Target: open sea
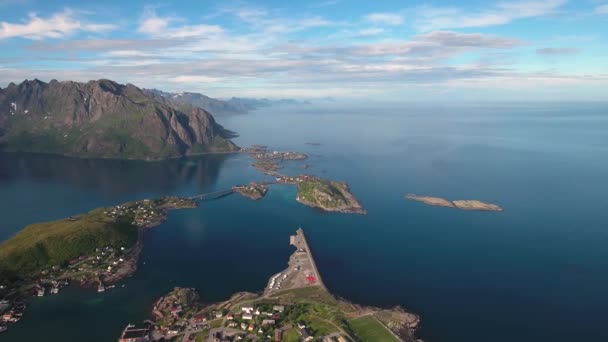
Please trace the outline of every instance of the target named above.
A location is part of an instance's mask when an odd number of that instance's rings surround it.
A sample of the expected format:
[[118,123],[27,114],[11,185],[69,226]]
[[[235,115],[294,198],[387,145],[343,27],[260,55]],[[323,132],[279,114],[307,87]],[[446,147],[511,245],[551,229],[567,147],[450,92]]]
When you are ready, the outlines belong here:
[[[116,341],[125,325],[147,319],[154,300],[176,286],[197,288],[204,302],[222,301],[235,291],[261,291],[270,275],[284,268],[292,250],[287,239],[299,226],[305,230],[326,286],[336,295],[358,303],[379,306],[399,305],[422,316],[421,337],[430,342],[465,341],[471,342],[608,341],[608,105],[588,103],[546,104],[541,103],[505,104],[412,105],[392,106],[375,105],[343,107],[335,104],[269,108],[244,115],[217,118],[220,123],[241,135],[234,141],[241,146],[264,144],[274,149],[301,151],[310,155],[308,162],[286,162],[286,174],[310,173],[346,182],[370,214],[366,216],[320,212],[295,202],[295,187],[273,186],[264,200],[252,201],[237,195],[202,203],[198,209],[171,211],[167,222],[146,232],[141,267],[134,276],[103,294],[75,287],[65,288],[60,294],[31,299],[23,320],[0,335],[0,341]],[[56,219],[123,202],[165,195],[196,195],[266,178],[251,167],[251,160],[244,154],[207,156],[161,162],[72,159],[58,156],[23,154],[0,154],[0,241],[7,239],[28,224]],[[471,212],[429,206],[402,198],[408,192],[454,199],[476,199],[501,205],[505,212]]]

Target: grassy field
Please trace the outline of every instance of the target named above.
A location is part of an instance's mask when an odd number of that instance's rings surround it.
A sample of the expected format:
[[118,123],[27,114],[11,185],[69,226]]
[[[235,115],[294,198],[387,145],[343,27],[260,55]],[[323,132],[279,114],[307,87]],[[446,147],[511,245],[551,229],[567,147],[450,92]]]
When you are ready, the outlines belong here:
[[299,335],[296,330],[292,328],[292,329],[286,331],[283,335],[282,342],[299,342]]
[[399,342],[378,320],[371,316],[365,316],[349,321],[350,325],[354,331],[362,341],[367,342]]
[[310,203],[315,203],[324,207],[331,208],[343,206],[347,205],[348,203],[342,192],[342,185],[339,183],[327,180],[319,179],[315,179],[298,183],[298,197]]
[[94,252],[96,248],[102,248],[106,246],[121,247],[131,247],[137,239],[137,228],[131,224],[131,218],[126,217],[115,221],[103,213],[103,209],[96,209],[86,214],[67,219],[29,225],[10,239],[0,245],[0,269],[4,270],[6,276],[11,274],[20,278],[33,275],[52,266],[63,266],[71,259]]

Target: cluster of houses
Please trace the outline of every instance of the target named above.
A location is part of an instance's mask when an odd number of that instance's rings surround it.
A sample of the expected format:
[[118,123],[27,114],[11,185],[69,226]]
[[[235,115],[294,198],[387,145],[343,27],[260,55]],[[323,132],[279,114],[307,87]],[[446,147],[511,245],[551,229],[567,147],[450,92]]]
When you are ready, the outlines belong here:
[[68,268],[72,269],[76,269],[81,272],[88,269],[91,271],[102,272],[106,274],[111,274],[119,264],[125,261],[121,256],[126,250],[125,246],[116,249],[110,246],[107,246],[102,249],[98,248],[95,250],[95,254],[91,257],[81,256],[73,259],[68,262]]
[[151,200],[145,200],[134,203],[136,205],[118,205],[103,212],[114,220],[129,215],[133,216],[132,225],[143,226],[153,223],[158,219],[162,212],[156,208],[156,206],[152,204]]
[[315,176],[308,175],[290,176],[285,176],[281,175],[283,176],[277,176],[275,179],[276,182],[280,184],[294,184],[315,179]]
[[26,307],[24,303],[13,303],[7,300],[0,300],[0,332],[5,332],[8,328],[8,324],[18,322],[22,317]]

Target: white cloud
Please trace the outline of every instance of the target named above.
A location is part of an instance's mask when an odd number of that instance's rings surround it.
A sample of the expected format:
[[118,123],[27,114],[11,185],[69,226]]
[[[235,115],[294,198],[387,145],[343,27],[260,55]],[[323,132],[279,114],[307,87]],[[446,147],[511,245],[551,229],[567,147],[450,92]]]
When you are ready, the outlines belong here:
[[212,77],[201,75],[180,75],[182,76],[178,76],[170,78],[169,77],[169,81],[173,83],[183,83],[187,84],[196,83],[213,83],[218,82],[222,80],[222,78],[218,77]]
[[378,24],[392,25],[395,26],[403,24],[404,19],[401,15],[390,13],[371,13],[366,16],[365,19],[370,22]]
[[179,18],[173,17],[159,17],[153,8],[146,8],[139,24],[138,32],[154,37],[171,38],[180,39],[198,37],[209,35],[218,34],[222,32],[222,27],[215,25],[207,25],[203,24],[195,25],[185,25],[174,27],[170,27],[171,23],[174,22],[183,21]]
[[536,17],[550,14],[554,12],[567,2],[565,0],[536,0],[530,1],[505,2],[499,3],[493,7],[476,12],[452,7],[422,7],[417,9],[415,14],[417,27],[422,30],[433,30],[451,28],[462,28],[483,27],[506,24],[518,19]]
[[596,7],[595,6],[594,12],[601,15],[608,14],[608,3],[606,4],[600,5]]
[[47,18],[43,18],[32,12],[28,18],[21,23],[0,22],[0,39],[5,39],[18,37],[36,40],[47,38],[63,38],[78,32],[101,32],[115,29],[114,25],[109,24],[87,23],[76,18],[83,15],[71,10],[67,9],[62,12],[56,13]]

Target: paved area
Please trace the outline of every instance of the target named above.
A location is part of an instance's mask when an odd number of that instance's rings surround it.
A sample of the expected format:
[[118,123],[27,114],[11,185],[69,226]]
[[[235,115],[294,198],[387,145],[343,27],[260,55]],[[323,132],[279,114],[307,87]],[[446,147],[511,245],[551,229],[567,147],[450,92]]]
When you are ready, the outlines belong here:
[[275,292],[290,289],[312,286],[320,286],[325,288],[313,258],[311,251],[304,234],[303,230],[299,228],[294,235],[290,236],[290,244],[294,246],[297,250],[289,257],[288,268],[279,273],[274,275],[270,278],[265,291],[266,295]]

